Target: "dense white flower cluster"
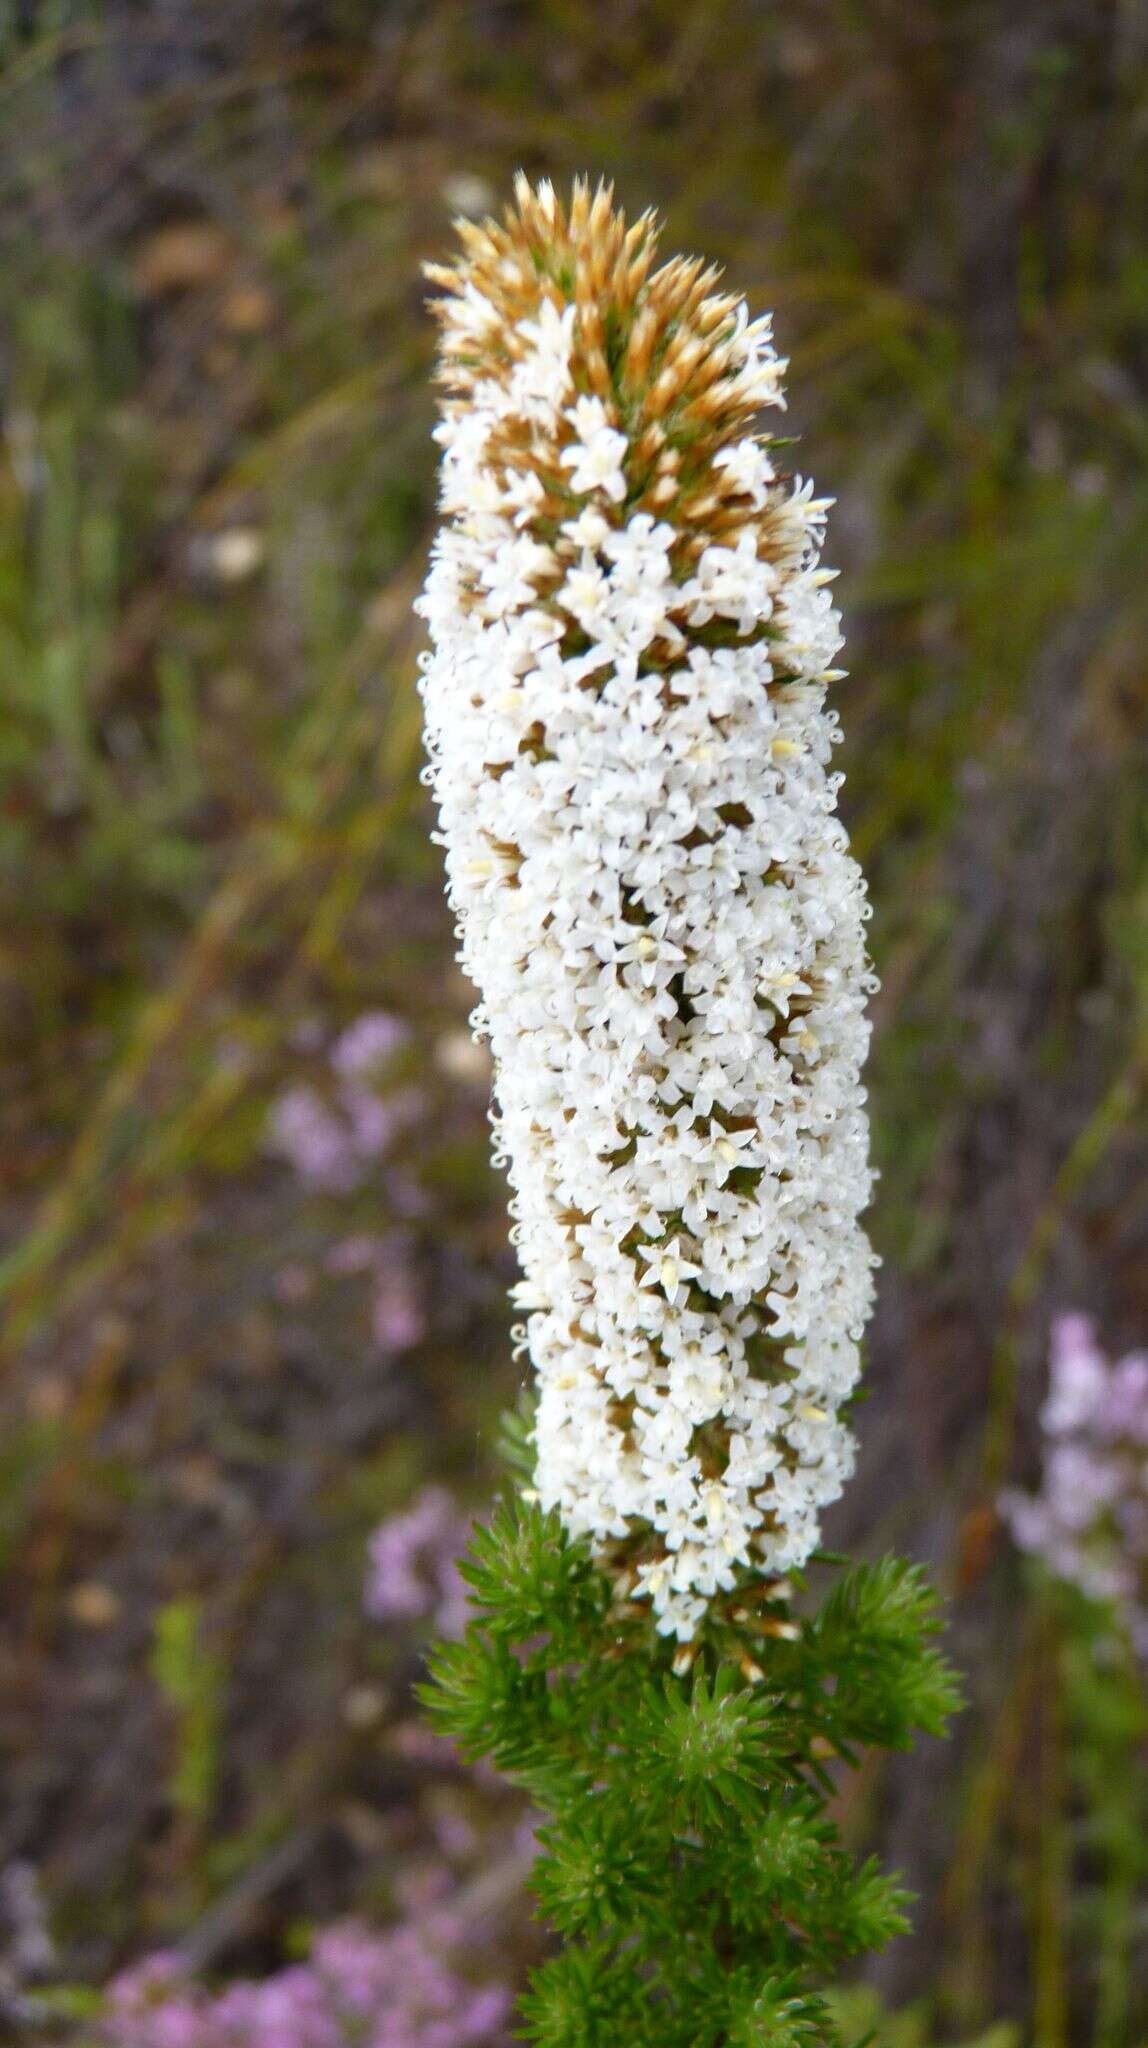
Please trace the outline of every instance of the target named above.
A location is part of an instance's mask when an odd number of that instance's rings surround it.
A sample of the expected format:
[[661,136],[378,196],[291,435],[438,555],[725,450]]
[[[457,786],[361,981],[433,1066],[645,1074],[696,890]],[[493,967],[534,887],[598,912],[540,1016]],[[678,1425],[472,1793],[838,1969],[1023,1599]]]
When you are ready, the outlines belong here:
[[[851,1464],[851,1438],[837,1411],[855,1382],[874,1262],[857,1219],[869,1196],[868,1131],[859,1072],[867,1044],[864,886],[835,813],[835,717],[824,701],[841,635],[817,557],[826,507],[804,483],[778,477],[752,415],[783,400],[768,326],[688,272],[683,312],[680,265],[652,275],[635,228],[615,265],[622,333],[635,337],[602,374],[601,319],[585,288],[610,216],[577,192],[569,224],[545,186],[446,277],[444,371],[455,392],[441,422],[443,524],[420,606],[434,641],[421,677],[431,769],[464,968],[477,985],[495,1062],[498,1142],[512,1181],[526,1343],[538,1375],[537,1488],[574,1533],[587,1533],[632,1597],[650,1599],[662,1631],[689,1639],[714,1595],[802,1563],[817,1541],[819,1507],[836,1496]],[[658,324],[676,338],[669,383]]]

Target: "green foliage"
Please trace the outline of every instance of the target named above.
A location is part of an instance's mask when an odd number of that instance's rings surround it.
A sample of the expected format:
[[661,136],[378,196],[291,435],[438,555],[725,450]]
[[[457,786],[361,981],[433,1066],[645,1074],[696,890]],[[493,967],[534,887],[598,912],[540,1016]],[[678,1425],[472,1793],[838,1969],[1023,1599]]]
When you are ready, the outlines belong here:
[[176,1726],[176,1748],[170,1780],[170,1794],[174,1807],[191,1823],[200,1823],[207,1814],[214,1793],[219,1759],[224,1670],[221,1658],[202,1644],[202,1608],[197,1600],[187,1598],[170,1600],[156,1615],[152,1668],[155,1679],[174,1711]]
[[1144,1789],[1143,1754],[1148,1735],[1148,1698],[1142,1665],[1131,1642],[1104,1605],[1091,1601],[1071,1586],[1046,1586],[1067,1743],[1067,1772],[1075,1835],[1088,1876],[1075,1891],[1073,1936],[1078,1940],[1095,2001],[1095,2040],[1104,2047],[1130,2039],[1137,1915],[1148,1881],[1148,1803]]
[[700,1669],[688,1691],[671,1677],[664,1680],[660,1694],[646,1704],[639,1745],[656,1796],[670,1802],[684,1827],[720,1827],[728,1809],[752,1820],[757,1787],[763,1779],[784,1777],[785,1763],[776,1746],[778,1724],[769,1699],[747,1690],[735,1669],[725,1664],[711,1684]]
[[62,1433],[59,1425],[31,1420],[9,1430],[0,1444],[0,1567],[6,1567],[25,1531],[38,1488],[52,1465]]
[[[921,1569],[890,1556],[876,1565],[854,1567],[840,1580],[808,1633],[808,1645],[823,1697],[819,1707],[824,1735],[845,1754],[855,1744],[901,1749],[909,1747],[917,1731],[939,1735],[960,1703],[960,1693],[943,1655],[929,1644],[938,1629],[935,1599]],[[836,1689],[827,1693],[825,1684],[836,1680]]]
[[[916,2005],[890,2013],[885,2008],[873,1987],[857,1985],[831,1994],[828,2002],[839,2031],[849,2043],[869,2043],[871,2048],[930,2048],[932,2037],[925,2010]],[[962,2044],[962,2048],[1019,2048],[1019,2032],[1011,2023],[999,2022]]]
[[616,1953],[607,1940],[571,1946],[535,1974],[521,2007],[530,2039],[543,2048],[600,2048],[608,2041],[629,2041],[637,2048],[653,2048],[659,2036],[661,2002],[652,1986],[643,1984],[627,1956]]
[[460,1569],[472,1590],[472,1603],[482,1624],[496,1639],[519,1641],[543,1631],[551,1633],[555,1653],[581,1646],[583,1626],[601,1620],[607,1601],[605,1588],[584,1547],[566,1543],[559,1517],[509,1502],[498,1509],[489,1525],[476,1528],[469,1554]]
[[937,1607],[919,1571],[893,1560],[847,1571],[813,1619],[779,1633],[747,1633],[738,1656],[728,1638],[702,1641],[691,1671],[649,1624],[618,1604],[584,1544],[569,1539],[556,1516],[527,1501],[507,1503],[475,1537],[463,1569],[474,1593],[475,1616],[463,1640],[437,1649],[426,1697],[434,1722],[470,1756],[488,1755],[546,1811],[534,1881],[541,1912],[564,1939],[563,1949],[536,1972],[523,2007],[528,2039],[542,2048],[765,2048],[799,2048],[840,2038],[818,1986],[846,1959],[880,1946],[905,1927],[906,1894],[871,1861],[855,1864],[827,1811],[833,1763],[870,1744],[904,1748],[916,1730],[938,1733],[958,1701],[953,1678],[935,1644]]

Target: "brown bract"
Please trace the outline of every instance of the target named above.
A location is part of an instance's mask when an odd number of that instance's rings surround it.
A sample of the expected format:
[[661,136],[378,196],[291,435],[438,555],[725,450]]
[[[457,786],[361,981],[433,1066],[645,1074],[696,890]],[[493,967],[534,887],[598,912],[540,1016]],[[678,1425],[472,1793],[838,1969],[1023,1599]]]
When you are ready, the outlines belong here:
[[[577,178],[566,206],[546,180],[535,189],[521,173],[502,221],[456,222],[464,253],[454,264],[426,264],[426,275],[443,290],[431,306],[442,327],[438,379],[450,394],[443,406],[448,416],[482,402],[482,386],[505,386],[531,346],[523,325],[536,321],[543,306],[576,308],[572,357],[573,393],[601,399],[611,425],[627,435],[625,501],[602,510],[617,525],[644,511],[676,528],[674,552],[683,569],[711,544],[733,546],[748,529],[761,557],[780,561],[793,555],[793,528],[780,515],[781,492],[759,509],[713,461],[722,449],[750,435],[767,445],[771,436],[754,430],[761,400],[748,389],[738,297],[715,289],[722,272],[698,258],[676,257],[654,269],[660,227],[649,210],[629,226],[608,185]],[[527,528],[568,558],[578,550],[557,531],[584,501],[573,489],[559,459],[575,432],[564,418],[556,433],[516,414],[500,422],[487,451],[494,472],[531,469],[544,488]]]

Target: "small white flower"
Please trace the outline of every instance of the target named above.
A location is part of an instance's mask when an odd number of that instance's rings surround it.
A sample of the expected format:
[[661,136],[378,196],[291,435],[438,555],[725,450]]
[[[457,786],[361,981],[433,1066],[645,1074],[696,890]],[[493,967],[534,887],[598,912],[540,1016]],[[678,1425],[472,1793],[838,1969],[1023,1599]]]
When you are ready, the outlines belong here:
[[575,519],[564,522],[561,529],[563,535],[578,548],[593,551],[601,548],[611,530],[608,522],[598,508],[589,504],[583,507]]
[[571,470],[570,485],[579,494],[600,490],[615,502],[620,502],[626,496],[626,480],[622,466],[628,447],[626,436],[609,425],[604,405],[600,399],[583,396],[566,410],[566,417],[574,427],[577,438],[560,456],[562,466]]
[[545,489],[541,479],[534,470],[525,470],[508,479],[502,495],[504,509],[512,513],[514,525],[519,528],[529,525],[532,518],[536,516],[545,498]]
[[608,587],[606,574],[590,553],[586,550],[578,563],[570,569],[558,593],[559,600],[567,611],[588,631],[594,632],[607,616],[607,601]]
[[685,1300],[688,1293],[686,1282],[698,1275],[699,1268],[689,1261],[679,1239],[675,1237],[665,1244],[643,1245],[639,1247],[640,1254],[649,1264],[641,1284],[647,1287],[656,1286],[674,1306]]
[[682,599],[690,603],[689,622],[695,626],[704,625],[715,616],[733,619],[744,634],[771,617],[777,574],[771,562],[758,558],[755,536],[746,531],[733,548],[714,544],[703,551],[696,576],[682,590]]
[[575,307],[569,306],[560,314],[551,300],[544,300],[536,319],[519,321],[518,333],[527,344],[526,352],[514,369],[509,386],[510,403],[535,423],[552,424],[561,405],[571,387],[571,354],[576,315]]
[[767,503],[768,487],[775,481],[775,473],[764,449],[756,440],[747,437],[719,451],[714,460],[714,469],[725,473],[737,491],[750,498],[754,509],[760,509]]
[[467,333],[477,340],[487,336],[499,327],[499,314],[488,298],[471,284],[460,297],[455,313],[456,325],[460,333]]

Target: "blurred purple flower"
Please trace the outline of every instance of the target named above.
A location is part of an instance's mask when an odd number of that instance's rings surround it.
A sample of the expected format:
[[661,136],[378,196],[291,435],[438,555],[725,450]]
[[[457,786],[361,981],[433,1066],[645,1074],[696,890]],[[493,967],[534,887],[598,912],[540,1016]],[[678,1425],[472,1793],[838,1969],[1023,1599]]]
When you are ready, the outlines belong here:
[[1101,1408],[1108,1381],[1109,1367],[1096,1342],[1094,1326],[1088,1317],[1075,1313],[1062,1315],[1053,1324],[1050,1347],[1050,1380],[1048,1396],[1041,1411],[1042,1428],[1053,1437],[1089,1427]]
[[112,1983],[107,1994],[105,2032],[111,2048],[202,2048],[204,2040],[194,1992],[180,1958],[166,1952],[155,1952],[119,1975]]
[[378,1273],[372,1303],[371,1318],[373,1334],[382,1351],[396,1353],[409,1349],[421,1341],[426,1331],[426,1320],[411,1275],[399,1265]]
[[331,1927],[317,1937],[308,1963],[289,1967],[260,1982],[238,1982],[215,1996],[196,1985],[174,1957],[154,1955],[120,1975],[108,1990],[103,2032],[108,2048],[493,2048],[505,2042],[512,1995],[503,1984],[476,1986],[459,1974],[452,1952],[468,1932],[455,1915],[432,1912],[380,1934],[351,1921]]
[[328,1272],[339,1276],[365,1274],[372,1275],[371,1324],[375,1341],[385,1353],[394,1354],[411,1348],[425,1337],[427,1322],[417,1278],[410,1265],[411,1241],[405,1232],[391,1232],[379,1237],[357,1232],[333,1245],[324,1260]]
[[398,1125],[392,1105],[366,1087],[348,1084],[340,1093],[340,1103],[346,1115],[351,1143],[356,1153],[365,1158],[379,1154],[385,1150]]
[[201,2048],[263,2048],[347,2048],[349,2037],[326,1988],[309,1966],[295,1964],[261,1983],[240,1983],[201,2003]]
[[415,1120],[423,1107],[422,1097],[416,1090],[406,1089],[382,1098],[358,1084],[348,1084],[341,1090],[340,1101],[347,1118],[352,1145],[364,1160],[375,1157],[386,1151],[397,1134],[407,1125]]
[[456,1563],[467,1537],[467,1523],[452,1496],[441,1486],[428,1486],[417,1496],[411,1507],[382,1523],[370,1540],[368,1574],[363,1603],[368,1614],[378,1620],[409,1620],[433,1617],[434,1630],[443,1635],[458,1637],[467,1621],[467,1590]]
[[271,1107],[268,1136],[271,1147],[285,1157],[305,1184],[324,1192],[347,1193],[362,1182],[366,1162],[385,1154],[398,1132],[417,1117],[423,1105],[419,1091],[409,1088],[380,1093],[376,1084],[387,1055],[407,1036],[405,1026],[383,1013],[367,1013],[344,1031],[329,1051],[329,1064],[334,1083],[333,1102],[306,1084],[291,1088]]
[[1018,1547],[1041,1557],[1052,1574],[1117,1610],[1140,1654],[1148,1656],[1148,1467],[1144,1455],[1148,1440],[1148,1354],[1134,1353],[1112,1365],[1100,1348],[1091,1319],[1074,1313],[1057,1319],[1051,1335],[1049,1392],[1040,1414],[1046,1442],[1041,1489],[1035,1497],[1012,1489],[1001,1496],[1000,1509]]
[[480,1845],[480,1836],[474,1821],[461,1810],[446,1808],[435,1813],[433,1827],[435,1840],[444,1857],[451,1863],[457,1863],[473,1856]]
[[1104,1407],[1104,1423],[1109,1435],[1126,1436],[1148,1449],[1148,1353],[1130,1353],[1112,1369],[1106,1391]]
[[335,1042],[330,1055],[330,1065],[342,1079],[356,1080],[377,1071],[409,1036],[407,1027],[399,1020],[385,1012],[366,1012],[347,1027]]
[[272,1107],[269,1132],[271,1146],[288,1160],[301,1180],[319,1190],[341,1193],[349,1192],[356,1185],[362,1170],[348,1129],[311,1088],[301,1086],[288,1090]]
[[339,1276],[360,1274],[374,1269],[379,1259],[382,1243],[381,1238],[365,1233],[356,1233],[335,1243],[326,1254],[325,1263],[328,1272]]

